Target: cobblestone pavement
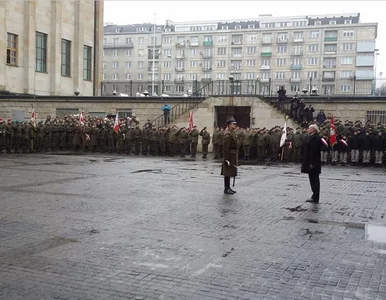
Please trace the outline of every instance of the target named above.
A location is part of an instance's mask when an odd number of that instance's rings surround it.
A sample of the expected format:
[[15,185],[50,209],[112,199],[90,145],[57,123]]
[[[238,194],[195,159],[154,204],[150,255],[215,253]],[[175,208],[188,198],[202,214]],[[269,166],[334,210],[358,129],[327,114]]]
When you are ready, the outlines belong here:
[[[369,224],[385,225],[385,171],[381,169],[323,167],[321,205],[306,204],[304,200],[310,196],[308,178],[299,172],[298,165],[274,166],[240,166],[240,176],[236,181],[237,195],[223,195],[223,183],[218,162],[188,161],[147,157],[127,157],[94,155],[2,155],[0,163],[0,299],[112,299],[319,299],[386,299],[386,244],[368,239],[374,236]],[[386,236],[386,231],[379,227],[381,238]]]

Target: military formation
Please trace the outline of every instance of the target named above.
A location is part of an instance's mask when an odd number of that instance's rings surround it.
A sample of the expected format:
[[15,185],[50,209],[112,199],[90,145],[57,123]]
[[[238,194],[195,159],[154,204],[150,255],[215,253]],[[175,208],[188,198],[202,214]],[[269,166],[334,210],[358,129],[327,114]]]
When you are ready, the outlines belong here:
[[[52,119],[48,116],[46,120],[37,123],[33,122],[14,122],[9,119],[5,121],[0,119],[0,153],[27,153],[59,151],[76,151],[141,155],[164,156],[196,157],[198,144],[202,146],[202,158],[207,159],[209,144],[213,145],[213,159],[222,159],[222,144],[225,128],[216,127],[212,135],[204,127],[201,131],[195,126],[190,129],[184,127],[170,126],[155,128],[149,120],[145,125],[141,126],[137,123],[130,122],[126,119],[119,119],[119,128],[114,129],[114,118],[85,117],[84,122],[79,122],[79,117],[69,116]],[[369,121],[364,125],[359,121],[355,122],[335,120],[336,144],[329,145],[331,128],[330,119],[326,118],[321,124],[317,118],[310,122],[315,123],[320,127],[320,134],[328,144],[322,147],[322,163],[328,163],[345,165],[349,163],[354,165],[363,164],[368,165],[372,164],[380,166],[385,164],[384,155],[386,148],[386,137],[384,127],[380,124],[374,125]],[[256,160],[260,162],[277,161],[301,163],[303,156],[303,147],[307,138],[306,127],[287,128],[287,135],[284,145],[280,147],[283,128],[278,126],[269,129],[265,128],[238,128],[234,131],[238,139],[240,159],[249,160]]]

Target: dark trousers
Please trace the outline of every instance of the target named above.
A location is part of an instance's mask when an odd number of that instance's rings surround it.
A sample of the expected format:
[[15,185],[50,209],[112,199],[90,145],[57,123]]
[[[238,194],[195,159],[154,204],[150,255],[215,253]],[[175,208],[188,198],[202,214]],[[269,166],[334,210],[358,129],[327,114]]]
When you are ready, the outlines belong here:
[[191,153],[192,157],[195,157],[197,152],[197,145],[199,144],[195,143],[192,143],[191,146]]
[[319,201],[320,191],[320,183],[319,174],[317,173],[309,173],[309,180],[312,192],[313,192],[313,194],[311,198],[314,200]]
[[230,177],[224,177],[224,187],[225,189],[230,188]]

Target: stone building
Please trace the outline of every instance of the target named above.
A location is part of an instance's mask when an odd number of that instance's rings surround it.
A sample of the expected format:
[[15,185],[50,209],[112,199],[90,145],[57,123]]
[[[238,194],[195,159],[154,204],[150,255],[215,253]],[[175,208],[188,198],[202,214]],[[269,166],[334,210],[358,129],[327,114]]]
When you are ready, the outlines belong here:
[[[355,89],[357,94],[366,95],[375,93],[375,79],[377,23],[361,23],[359,13],[353,14],[318,15],[287,17],[274,17],[270,15],[257,16],[255,20],[234,20],[168,23],[164,26],[157,26],[157,46],[161,50],[155,62],[156,72],[155,92],[177,96],[185,94],[189,90],[197,90],[208,81],[233,79],[246,81],[259,79],[267,93],[269,89],[275,90],[283,84],[289,94],[316,88],[322,95],[352,95]],[[152,35],[152,25],[148,24],[149,30],[141,30],[145,25],[110,25],[105,27],[104,85],[104,95],[111,95],[113,90],[126,93],[133,89],[132,95],[139,91],[139,87],[146,87],[151,94],[152,71],[148,57],[144,54],[146,47],[151,47],[150,43],[146,44]],[[129,40],[130,52],[121,48]],[[222,94],[221,86],[216,93]]]
[[0,40],[0,93],[13,93],[43,95],[73,95],[77,91],[81,95],[89,96],[100,95],[101,81],[103,26],[103,0],[31,0],[27,1],[17,0],[1,0],[0,5],[0,36],[5,37]]

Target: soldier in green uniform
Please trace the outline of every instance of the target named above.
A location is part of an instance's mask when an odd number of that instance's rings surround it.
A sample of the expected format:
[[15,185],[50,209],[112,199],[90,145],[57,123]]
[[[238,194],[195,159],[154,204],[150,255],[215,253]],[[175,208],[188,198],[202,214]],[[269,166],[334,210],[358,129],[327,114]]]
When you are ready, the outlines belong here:
[[217,128],[216,126],[215,131],[213,134],[212,140],[214,156],[214,159],[216,159],[220,158],[220,147],[222,143],[222,139],[221,141],[222,135],[218,126]]
[[37,152],[41,152],[43,150],[43,146],[44,130],[44,126],[43,121],[39,121],[37,127],[37,132],[36,137],[37,135],[35,142],[36,140],[35,150],[36,148]]
[[147,126],[146,125],[142,131],[142,155],[148,155],[149,147],[150,132],[150,128]]
[[296,163],[300,163],[301,161],[301,157],[302,139],[301,131],[300,127],[297,127],[296,130],[295,134],[293,134],[292,139],[293,157],[294,162]]
[[249,160],[250,158],[250,153],[251,147],[253,140],[254,135],[252,133],[250,128],[247,128],[244,133],[244,137],[242,142],[243,148],[244,160]]
[[226,122],[228,128],[225,132],[222,143],[223,147],[223,161],[222,166],[221,173],[224,177],[224,193],[227,194],[232,195],[237,192],[231,189],[230,182],[230,177],[237,177],[238,155],[238,149],[239,145],[238,144],[237,137],[234,131],[237,123],[234,119],[231,119]]
[[5,130],[5,145],[6,153],[11,153],[12,143],[12,139],[13,129],[11,119],[8,119],[7,122],[8,123],[4,126]]
[[193,128],[190,133],[191,143],[191,156],[192,158],[196,158],[198,142],[199,131],[197,130],[197,126],[193,126]]
[[4,122],[2,118],[0,118],[0,153],[4,153],[2,151],[5,147],[5,126]]
[[91,132],[91,144],[92,152],[94,152],[94,154],[97,150],[99,134],[99,129],[98,129],[96,124],[95,123],[92,125]]
[[140,155],[140,150],[141,145],[142,133],[141,128],[140,130],[139,126],[135,126],[137,127],[134,130],[134,135],[135,149],[135,153],[136,155]]
[[180,129],[178,133],[178,138],[180,150],[180,155],[181,157],[185,157],[186,154],[188,149],[187,149],[189,145],[189,135],[187,129],[184,127]]
[[154,156],[159,154],[158,153],[157,145],[158,137],[159,133],[156,127],[155,126],[150,129],[150,154]]
[[208,148],[210,141],[210,136],[209,131],[208,133],[205,126],[200,133],[201,138],[202,136],[202,142],[201,140],[202,145],[203,159],[206,159],[208,154]]

